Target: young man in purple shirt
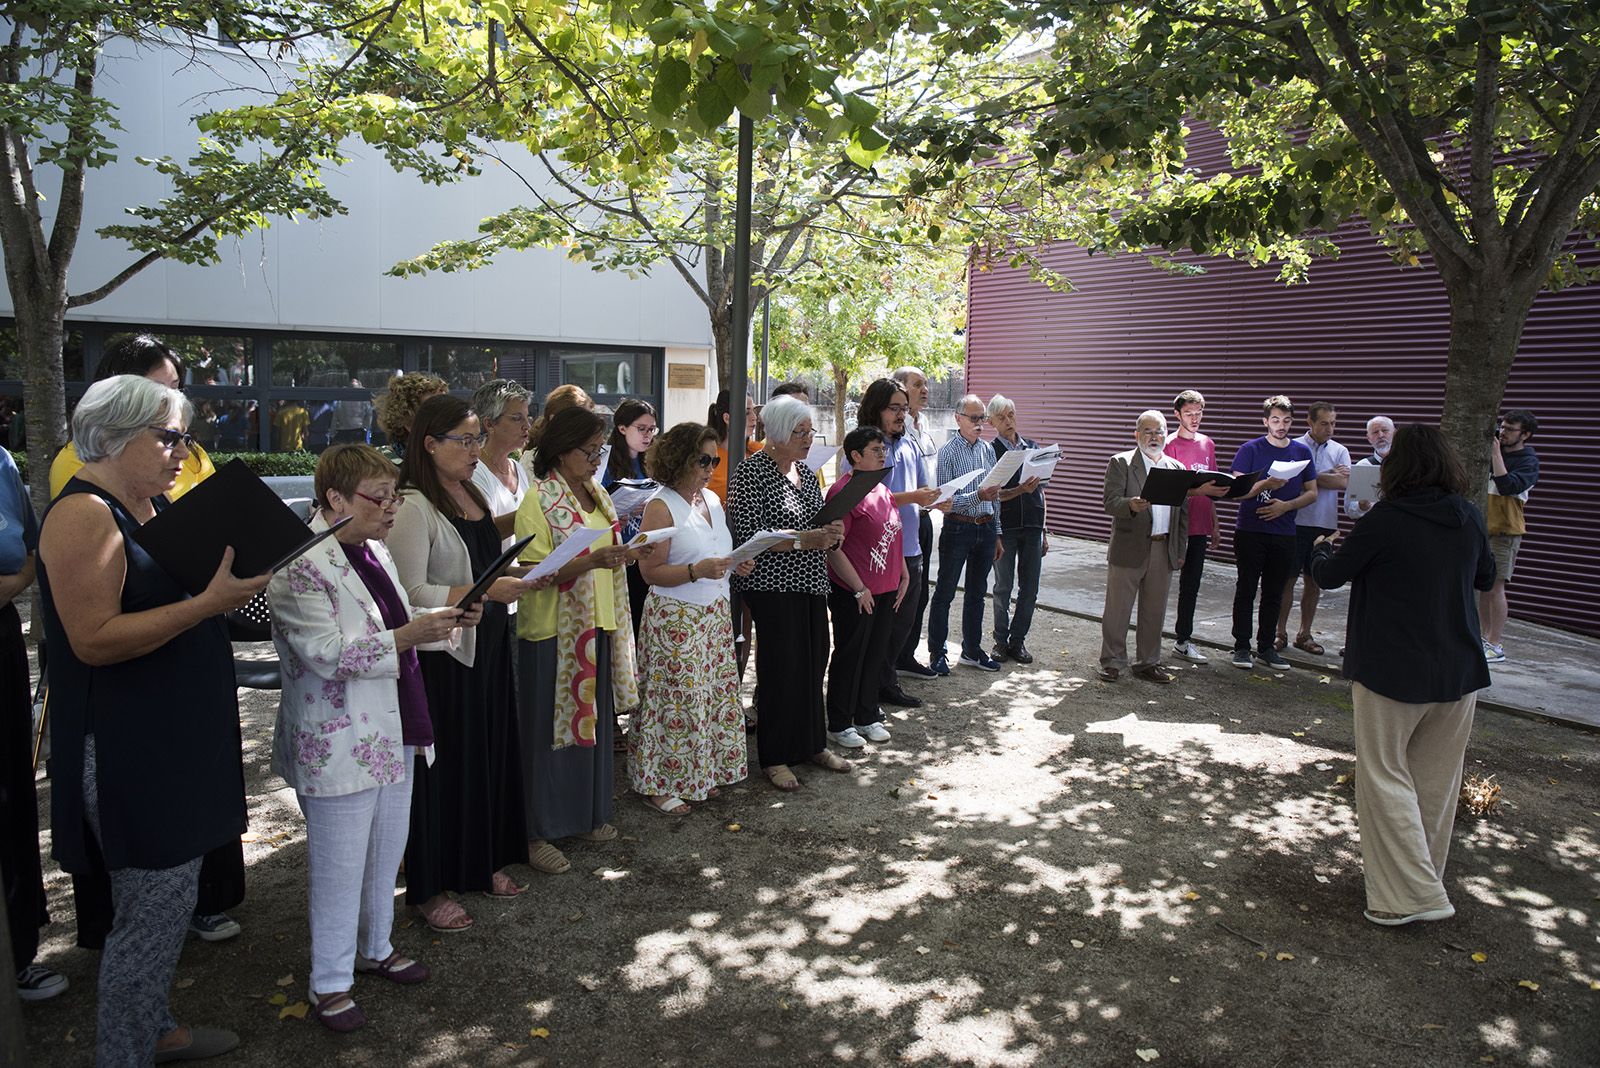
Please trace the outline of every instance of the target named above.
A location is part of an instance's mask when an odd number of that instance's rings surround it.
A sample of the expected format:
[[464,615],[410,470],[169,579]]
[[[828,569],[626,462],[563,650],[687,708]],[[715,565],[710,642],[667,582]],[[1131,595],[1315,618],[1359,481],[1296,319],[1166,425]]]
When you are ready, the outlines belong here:
[[[1255,657],[1278,671],[1292,667],[1274,647],[1282,592],[1293,570],[1296,541],[1295,511],[1317,500],[1317,486],[1310,449],[1288,437],[1293,418],[1292,402],[1284,395],[1269,397],[1263,404],[1263,422],[1268,433],[1241,445],[1230,468],[1235,477],[1256,473],[1260,476],[1239,507],[1234,541],[1237,581],[1233,610],[1233,666],[1246,670],[1252,668],[1251,627],[1257,593],[1261,593],[1258,625],[1255,632]],[[1305,467],[1288,481],[1270,476],[1269,468],[1277,461],[1304,462]]]

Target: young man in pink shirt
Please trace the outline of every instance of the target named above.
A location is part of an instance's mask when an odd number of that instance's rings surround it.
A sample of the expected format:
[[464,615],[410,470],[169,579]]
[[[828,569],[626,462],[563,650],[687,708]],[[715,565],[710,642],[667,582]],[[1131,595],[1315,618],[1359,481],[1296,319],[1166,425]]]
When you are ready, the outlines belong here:
[[[1195,609],[1207,551],[1215,524],[1215,509],[1211,497],[1196,494],[1189,500],[1188,545],[1180,576],[1177,615],[1175,625],[1176,641],[1174,655],[1194,663],[1204,663],[1208,659],[1192,643]],[[1216,455],[1214,441],[1199,432],[1206,400],[1197,390],[1188,389],[1178,394],[1173,403],[1177,429],[1167,440],[1164,450],[1166,456],[1192,471],[1216,470]]]

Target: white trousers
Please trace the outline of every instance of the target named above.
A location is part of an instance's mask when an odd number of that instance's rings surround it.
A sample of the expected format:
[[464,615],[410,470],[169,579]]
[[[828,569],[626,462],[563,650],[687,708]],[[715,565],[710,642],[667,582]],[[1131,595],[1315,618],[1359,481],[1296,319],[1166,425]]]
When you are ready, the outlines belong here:
[[352,989],[356,953],[373,960],[384,960],[394,951],[390,939],[394,916],[394,890],[408,835],[414,748],[406,745],[402,762],[408,772],[402,782],[338,796],[297,796],[307,824],[310,922],[312,949],[311,989],[319,995]]
[[1408,915],[1449,905],[1443,880],[1463,772],[1463,760],[1474,717],[1476,692],[1449,703],[1407,704],[1384,697],[1357,683],[1352,684],[1357,762],[1356,797],[1368,910]]

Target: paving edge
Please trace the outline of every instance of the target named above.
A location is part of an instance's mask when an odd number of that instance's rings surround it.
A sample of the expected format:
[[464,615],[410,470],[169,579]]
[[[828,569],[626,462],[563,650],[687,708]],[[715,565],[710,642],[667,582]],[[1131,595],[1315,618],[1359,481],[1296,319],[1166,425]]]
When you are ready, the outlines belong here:
[[[1592,734],[1600,734],[1600,725],[1566,718],[1504,702],[1480,697],[1476,707],[1532,721]],[[1036,609],[1098,623],[1102,621],[1102,615],[1051,605],[1040,601],[1036,603]],[[1285,659],[1300,669],[1328,670],[1328,674],[1338,674],[1339,666],[1288,655],[1285,649]],[[1231,651],[1232,645],[1193,637],[1195,644],[1224,651]],[[1163,631],[1164,638],[1177,639],[1173,631]]]

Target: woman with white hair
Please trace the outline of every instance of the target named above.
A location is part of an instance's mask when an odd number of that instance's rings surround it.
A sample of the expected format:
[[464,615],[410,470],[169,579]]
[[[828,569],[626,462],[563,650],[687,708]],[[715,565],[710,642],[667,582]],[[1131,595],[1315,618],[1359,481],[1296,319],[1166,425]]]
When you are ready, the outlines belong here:
[[178,1027],[168,1009],[168,992],[196,899],[201,856],[240,835],[246,826],[237,701],[230,642],[222,614],[242,606],[267,585],[268,575],[239,579],[232,574],[233,550],[227,549],[207,589],[192,597],[133,540],[134,532],[158,512],[190,454],[190,405],[180,392],[143,377],[123,375],[92,384],[75,411],[71,431],[82,466],[47,512],[41,528],[39,577],[50,650],[53,854],[67,871],[84,871],[97,851],[110,869],[115,918],[100,964],[97,1057],[103,1065],[216,1055],[237,1046],[237,1035],[216,1029]]
[[743,461],[729,480],[734,542],[740,545],[762,530],[794,530],[794,537],[761,554],[751,575],[733,575],[733,586],[744,594],[761,637],[756,655],[758,753],[761,766],[775,787],[790,792],[801,785],[789,766],[808,761],[833,771],[849,772],[851,764],[827,750],[823,679],[829,653],[827,552],[843,540],[843,525],[838,521],[809,530],[823,503],[819,482],[804,461],[814,436],[811,407],[793,397],[784,395],[769,402],[762,411],[767,436],[763,448]]
[[[504,378],[492,380],[476,389],[470,405],[478,415],[482,432],[487,434],[479,453],[479,463],[472,471],[472,481],[483,492],[492,515],[499,517],[513,517],[526,493],[529,483],[526,469],[511,458],[511,453],[525,447],[530,421],[529,407],[532,394],[519,383]],[[503,543],[508,549],[513,539],[510,529],[515,519],[508,518],[501,526],[507,535]]]

